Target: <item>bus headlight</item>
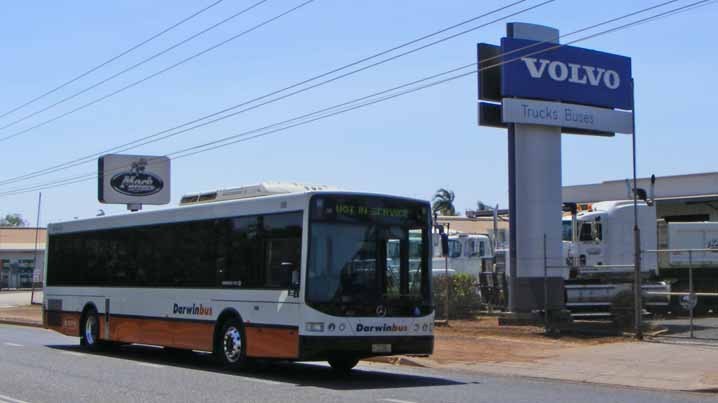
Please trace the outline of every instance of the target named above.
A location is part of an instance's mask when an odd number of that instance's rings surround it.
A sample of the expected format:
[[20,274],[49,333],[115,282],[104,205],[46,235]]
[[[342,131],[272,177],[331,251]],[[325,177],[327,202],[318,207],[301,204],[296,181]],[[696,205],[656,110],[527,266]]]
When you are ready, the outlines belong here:
[[324,323],[322,322],[306,322],[305,325],[305,330],[309,332],[323,332],[324,330]]

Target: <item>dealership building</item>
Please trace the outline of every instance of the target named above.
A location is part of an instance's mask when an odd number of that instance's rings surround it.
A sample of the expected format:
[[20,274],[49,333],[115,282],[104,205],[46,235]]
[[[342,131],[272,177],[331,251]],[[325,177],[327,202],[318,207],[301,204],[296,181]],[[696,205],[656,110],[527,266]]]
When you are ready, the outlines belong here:
[[[657,218],[672,222],[718,221],[718,172],[701,173],[656,177],[652,186],[650,178],[642,178],[638,179],[637,187],[644,190],[647,197],[655,200]],[[632,181],[626,179],[606,181],[590,184],[562,187],[562,202],[569,202],[587,204],[601,201],[622,200],[632,200]]]
[[46,228],[0,227],[0,289],[30,288],[33,282],[41,282],[44,270]]

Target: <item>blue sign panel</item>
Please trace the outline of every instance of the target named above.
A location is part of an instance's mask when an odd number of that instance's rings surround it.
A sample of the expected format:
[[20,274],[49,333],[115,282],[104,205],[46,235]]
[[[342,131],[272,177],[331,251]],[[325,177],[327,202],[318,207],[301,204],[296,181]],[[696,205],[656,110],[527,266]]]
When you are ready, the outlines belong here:
[[502,52],[502,96],[541,99],[628,110],[632,109],[631,100],[631,58],[582,48],[567,46],[556,47],[556,44],[509,38],[502,38],[501,44]]

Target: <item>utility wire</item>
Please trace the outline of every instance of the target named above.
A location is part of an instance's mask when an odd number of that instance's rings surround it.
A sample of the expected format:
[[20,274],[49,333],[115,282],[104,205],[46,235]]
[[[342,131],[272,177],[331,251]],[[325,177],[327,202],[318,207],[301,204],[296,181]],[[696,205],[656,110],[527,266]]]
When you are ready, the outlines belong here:
[[261,0],[200,31],[128,67],[112,75],[68,96],[45,107],[35,111],[4,125],[0,126],[0,130],[4,130],[29,119],[75,98],[104,84],[149,62],[189,42],[214,29],[238,17],[268,1],[269,0]]
[[288,10],[283,12],[233,36],[167,67],[118,89],[64,113],[25,129],[4,137],[0,138],[0,142],[16,137],[53,122],[105,100],[147,81],[205,54],[258,29],[299,9],[315,1],[316,0],[307,0],[302,3]]
[[[0,182],[0,186],[25,180],[92,162],[96,157],[113,152],[123,152],[189,132],[263,106],[332,82],[367,69],[415,52],[467,33],[547,4],[549,2],[543,2],[460,32],[422,46],[355,70],[267,101],[206,122],[194,125],[174,133],[166,134],[170,132],[249,104],[323,77],[412,44],[505,9],[522,2],[515,2],[503,7],[440,30],[373,55],[359,60],[265,95],[255,98],[177,126],[134,140],[130,142],[67,162]],[[642,13],[650,11],[678,1],[680,0],[670,0],[655,5],[564,34],[558,38],[565,38],[604,25]],[[538,42],[510,52],[518,52],[541,44],[546,42]]]
[[[257,138],[299,126],[311,123],[318,120],[341,114],[391,99],[465,77],[481,71],[517,61],[524,57],[547,52],[568,45],[638,25],[670,15],[712,0],[703,0],[629,23],[593,34],[563,44],[559,44],[508,60],[504,60],[495,64],[409,89],[394,94],[390,94],[377,99],[369,99],[379,94],[383,94],[437,77],[461,70],[475,65],[475,63],[465,65],[406,84],[314,112],[283,121],[278,123],[187,148],[169,154],[174,160]],[[53,187],[63,186],[90,180],[96,180],[96,173],[89,173],[84,175],[23,189],[0,193],[0,197],[36,191]],[[269,128],[274,128],[270,131],[256,134],[250,137],[246,136]],[[368,101],[355,105],[351,105],[358,101],[368,99]],[[581,29],[565,35],[571,35],[577,32],[586,31]],[[494,58],[503,58],[506,54],[514,52],[505,53]],[[330,111],[339,107],[338,111]]]
[[128,54],[170,31],[174,29],[196,17],[223,2],[225,0],[218,0],[214,2],[172,25],[120,53],[80,74],[52,89],[1,114],[0,119],[38,101],[79,80],[98,70],[120,58]]
[[[356,69],[344,74],[272,99],[257,105],[205,122],[198,124],[197,123],[225,113],[301,86],[376,58],[411,45],[498,12],[526,1],[521,0],[442,29],[410,41],[309,78],[288,86],[192,120],[147,136],[144,136],[123,144],[56,165],[16,177],[0,181],[0,186],[25,180],[66,169],[94,161],[96,157],[109,153],[126,151],[182,134],[229,118],[248,111],[261,107],[338,80],[418,51],[474,31],[491,24],[513,17],[554,1],[550,0],[518,11],[486,23],[479,25],[419,47],[366,66]],[[176,133],[166,134],[179,129],[184,129]]]

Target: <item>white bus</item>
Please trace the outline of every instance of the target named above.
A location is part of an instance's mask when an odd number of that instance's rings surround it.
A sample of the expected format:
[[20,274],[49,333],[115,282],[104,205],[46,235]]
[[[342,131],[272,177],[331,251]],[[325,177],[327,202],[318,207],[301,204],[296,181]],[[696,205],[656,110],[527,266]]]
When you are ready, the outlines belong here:
[[398,197],[337,191],[306,191],[214,202],[148,212],[71,221],[49,225],[43,314],[45,327],[79,338],[88,350],[112,343],[138,343],[213,352],[222,365],[240,368],[253,358],[313,361],[327,361],[337,370],[348,371],[363,357],[398,354],[431,354],[433,350],[433,307],[431,297],[430,207],[428,202]]

